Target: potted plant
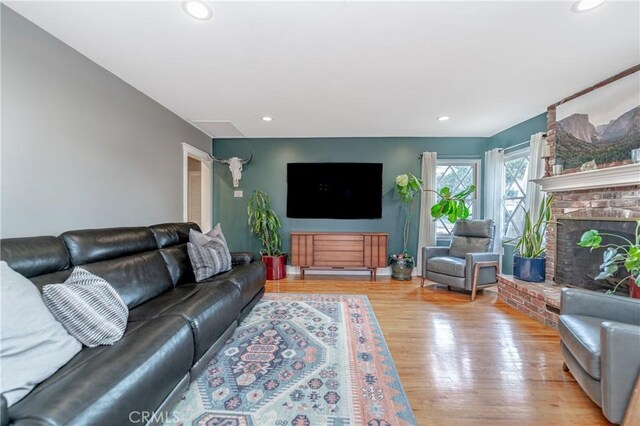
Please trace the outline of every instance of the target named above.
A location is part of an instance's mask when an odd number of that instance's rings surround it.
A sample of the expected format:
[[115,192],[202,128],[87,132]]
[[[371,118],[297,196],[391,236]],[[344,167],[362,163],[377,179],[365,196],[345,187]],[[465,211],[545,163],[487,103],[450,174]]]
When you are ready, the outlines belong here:
[[267,280],[278,280],[286,277],[286,265],[287,255],[281,251],[282,241],[280,234],[281,223],[278,216],[271,207],[269,194],[256,189],[250,195],[247,208],[248,218],[248,222],[251,232],[259,238],[262,245],[261,254],[263,262],[267,269]]
[[550,195],[541,201],[539,216],[533,220],[530,211],[525,209],[523,230],[521,236],[516,239],[516,243],[513,264],[513,273],[515,277],[521,280],[533,282],[544,282],[546,262],[545,253],[546,249],[545,244],[545,239],[546,228],[551,216],[551,203],[554,195]]
[[[414,208],[416,194],[422,190],[423,181],[412,174],[408,173],[406,174],[398,175],[395,180],[395,190],[401,201],[406,206],[406,216],[403,231],[403,253],[393,254],[390,259],[390,264],[392,271],[392,276],[399,280],[410,280],[415,263],[414,256],[409,253],[407,249],[409,236],[410,226]],[[470,187],[453,195],[448,187],[441,188],[440,192],[427,189],[427,191],[436,193],[440,199],[431,209],[431,214],[434,221],[443,216],[447,216],[450,221],[454,222],[459,218],[466,219],[469,215],[469,210],[465,203],[466,197],[475,191],[475,185],[471,185]]]
[[[606,248],[603,254],[603,261],[600,267],[600,273],[594,278],[597,280],[603,280],[611,277],[623,266],[628,275],[621,280],[617,282],[613,288],[606,293],[613,294],[621,284],[628,280],[629,292],[629,296],[633,298],[640,298],[640,284],[637,279],[640,275],[640,220],[636,220],[637,224],[635,232],[635,243],[617,234],[602,233],[597,230],[591,230],[587,231],[582,235],[578,245],[582,247],[587,247],[593,250],[601,247]],[[625,244],[617,244],[611,243],[602,245],[603,236],[607,236],[622,240]]]

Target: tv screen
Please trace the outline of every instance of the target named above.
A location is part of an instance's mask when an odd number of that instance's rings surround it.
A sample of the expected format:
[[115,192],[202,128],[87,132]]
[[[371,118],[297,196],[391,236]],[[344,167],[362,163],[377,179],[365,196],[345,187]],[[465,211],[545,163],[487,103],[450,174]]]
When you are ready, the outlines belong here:
[[289,163],[287,170],[288,191],[287,196],[287,216],[291,218],[365,219],[374,219],[382,217],[382,177],[383,165],[379,163]]

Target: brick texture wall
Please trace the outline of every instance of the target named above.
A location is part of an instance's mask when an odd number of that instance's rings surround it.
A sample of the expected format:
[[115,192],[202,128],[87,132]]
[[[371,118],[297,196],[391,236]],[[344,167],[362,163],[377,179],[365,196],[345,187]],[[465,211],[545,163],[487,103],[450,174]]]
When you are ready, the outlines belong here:
[[[619,218],[623,219],[634,218],[640,218],[640,184],[631,186],[562,192],[556,193],[552,205],[552,218]],[[556,225],[550,224],[547,228],[547,235],[546,275],[549,280],[554,280],[556,252]],[[555,114],[555,108],[549,108],[548,113],[548,123],[547,142],[551,148],[552,157],[546,163],[545,171],[547,176],[550,176],[552,167],[555,162],[555,135],[556,131]],[[614,166],[619,164],[612,164],[608,166]]]

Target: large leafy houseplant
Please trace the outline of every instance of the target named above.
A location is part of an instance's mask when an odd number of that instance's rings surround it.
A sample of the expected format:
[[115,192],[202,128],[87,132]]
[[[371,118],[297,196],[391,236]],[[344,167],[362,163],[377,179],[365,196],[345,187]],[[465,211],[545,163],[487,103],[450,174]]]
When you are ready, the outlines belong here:
[[[391,260],[392,274],[395,278],[403,280],[410,279],[414,264],[413,256],[407,250],[410,229],[410,225],[415,205],[415,199],[417,194],[423,190],[423,181],[412,174],[408,173],[399,175],[395,178],[395,191],[399,198],[406,208],[406,216],[403,231],[403,249],[402,253],[392,255]],[[464,200],[475,191],[475,184],[471,186],[457,193],[453,194],[449,188],[445,187],[438,191],[426,189],[425,191],[434,192],[440,199],[431,209],[431,214],[434,221],[446,215],[449,220],[453,222],[460,218],[464,219],[468,217],[470,212]]]
[[[629,280],[629,292],[632,297],[640,298],[640,283],[637,282],[640,275],[640,220],[636,220],[635,241],[632,241],[619,235],[614,234],[604,233],[594,229],[587,231],[582,235],[578,245],[592,250],[600,248],[605,248],[603,255],[603,261],[600,267],[600,273],[594,278],[597,280],[602,280],[610,278],[615,274],[623,267],[628,275],[616,283],[613,289],[609,290],[607,293],[614,293],[623,282]],[[614,243],[602,244],[604,235],[623,241],[623,245]]]
[[[458,219],[464,219],[468,218],[470,213],[465,201],[467,197],[475,191],[475,185],[470,185],[469,187],[457,193],[453,194],[448,186],[441,188],[439,192],[431,189],[424,189],[424,191],[433,192],[439,197],[439,201],[431,207],[430,212],[434,221],[444,216],[453,223]],[[410,256],[407,250],[410,226],[415,203],[415,197],[422,189],[423,181],[409,173],[396,176],[395,182],[395,189],[400,199],[407,207],[407,214],[403,230],[403,256]]]
[[548,223],[551,221],[551,204],[553,199],[553,195],[549,195],[542,200],[539,209],[538,217],[533,218],[529,210],[525,210],[523,227],[521,235],[517,238],[507,242],[516,241],[514,259],[514,276],[523,280],[537,282],[541,282],[545,280],[545,266],[546,264],[544,255],[546,250],[545,236]]
[[403,251],[400,257],[409,257],[407,249],[409,235],[410,223],[412,218],[415,202],[415,197],[422,189],[423,181],[412,174],[406,174],[398,175],[395,180],[395,190],[400,200],[406,206],[406,216],[403,231]]
[[263,191],[255,189],[250,195],[247,207],[248,218],[248,222],[251,232],[258,237],[262,245],[261,253],[263,261],[267,267],[267,279],[276,279],[283,278],[286,274],[286,255],[281,252],[282,243],[282,239],[280,234],[281,224],[280,220],[276,212],[272,209],[269,195]]

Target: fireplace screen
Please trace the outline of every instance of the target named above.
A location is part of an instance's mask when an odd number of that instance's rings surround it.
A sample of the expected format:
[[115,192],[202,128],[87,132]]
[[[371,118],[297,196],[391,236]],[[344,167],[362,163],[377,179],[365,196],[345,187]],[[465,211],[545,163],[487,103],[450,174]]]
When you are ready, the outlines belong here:
[[[583,248],[577,245],[583,233],[591,229],[596,229],[601,232],[619,235],[633,241],[635,237],[636,221],[630,220],[590,219],[586,220],[572,219],[558,219],[556,250],[556,266],[555,281],[559,284],[603,292],[613,288],[619,281],[627,275],[626,270],[622,267],[615,276],[605,280],[595,280],[594,278],[599,272],[599,267],[602,262],[604,248],[591,251],[587,248]],[[616,291],[616,295],[628,295],[627,280]],[[615,242],[620,245],[620,240],[604,235],[602,245]]]

